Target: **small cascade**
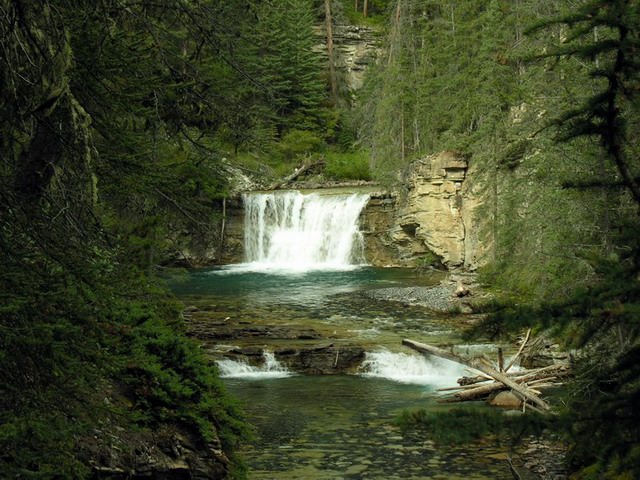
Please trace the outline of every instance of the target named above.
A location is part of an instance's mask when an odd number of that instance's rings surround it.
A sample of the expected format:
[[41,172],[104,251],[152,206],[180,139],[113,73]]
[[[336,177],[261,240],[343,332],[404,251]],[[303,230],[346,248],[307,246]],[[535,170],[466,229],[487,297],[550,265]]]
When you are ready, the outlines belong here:
[[358,219],[369,198],[368,194],[329,195],[305,194],[295,191],[264,193],[249,193],[244,195],[245,215],[245,253],[247,262],[257,270],[307,271],[312,270],[345,270],[365,263],[363,237],[358,227]]
[[290,371],[276,359],[274,353],[265,351],[263,354],[264,361],[263,365],[257,367],[250,365],[246,362],[242,362],[226,359],[215,361],[218,367],[222,378],[266,379],[283,378],[295,375]]
[[402,383],[430,386],[437,388],[455,385],[458,378],[465,375],[465,369],[460,365],[443,359],[426,357],[412,354],[396,353],[385,350],[374,352],[367,352],[361,368],[363,376],[369,377],[382,378]]

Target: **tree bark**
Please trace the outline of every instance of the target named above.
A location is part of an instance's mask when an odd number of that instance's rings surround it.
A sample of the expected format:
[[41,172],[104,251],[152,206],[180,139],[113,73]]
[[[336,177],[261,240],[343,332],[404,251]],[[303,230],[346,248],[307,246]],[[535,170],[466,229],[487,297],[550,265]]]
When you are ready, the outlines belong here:
[[440,399],[442,403],[470,401],[480,399],[492,393],[503,390],[508,390],[507,386],[499,382],[493,382],[486,385],[480,385],[476,387],[459,391],[455,393],[451,397]]
[[325,17],[326,39],[330,78],[330,86],[333,105],[336,106],[338,101],[337,82],[335,68],[335,63],[333,43],[332,23],[331,0],[325,0]]
[[64,152],[64,142],[61,136],[59,126],[62,121],[55,111],[51,116],[39,115],[34,136],[29,146],[20,153],[19,159],[20,165],[14,181],[14,190],[17,196],[28,206],[36,205],[45,193],[55,172],[55,166],[59,164]]
[[226,197],[227,196],[223,197],[222,210],[222,217],[221,226],[220,239],[218,253],[218,258],[220,262],[222,262],[222,258],[224,251],[225,231],[226,227]]
[[402,344],[422,353],[436,356],[450,360],[470,367],[488,375],[506,386],[519,393],[525,398],[536,405],[543,410],[547,411],[550,410],[549,405],[527,389],[517,383],[506,375],[497,371],[493,367],[489,366],[487,361],[481,357],[480,358],[468,359],[442,349],[410,340],[404,339]]

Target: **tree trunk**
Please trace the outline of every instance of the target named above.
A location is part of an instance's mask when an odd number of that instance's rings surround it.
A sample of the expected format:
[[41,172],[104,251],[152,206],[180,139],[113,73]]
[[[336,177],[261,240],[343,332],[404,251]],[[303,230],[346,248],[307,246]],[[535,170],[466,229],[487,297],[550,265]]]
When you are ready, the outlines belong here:
[[36,205],[42,197],[47,189],[55,171],[55,166],[59,164],[64,152],[64,141],[61,136],[59,126],[62,121],[57,110],[50,116],[38,116],[38,121],[34,137],[28,147],[21,152],[19,158],[20,166],[14,181],[14,190],[17,196],[22,199],[25,205],[32,206]]
[[368,0],[363,0],[363,13],[364,17],[367,17],[368,15]]
[[442,349],[410,340],[404,339],[402,344],[422,353],[436,356],[450,360],[470,367],[488,375],[508,387],[517,392],[543,410],[550,410],[549,405],[534,394],[504,374],[499,372],[487,364],[483,358],[468,359]]
[[270,185],[267,190],[274,190],[279,189],[285,186],[293,181],[297,178],[305,173],[309,170],[315,167],[324,165],[324,159],[317,160],[318,161],[304,165],[298,169],[288,176],[283,180]]
[[337,82],[335,70],[335,62],[333,44],[332,23],[331,4],[331,0],[325,0],[325,18],[326,40],[330,77],[330,84],[332,101],[334,106],[337,106],[338,99],[337,86]]
[[222,210],[222,217],[221,226],[220,239],[218,253],[218,261],[222,263],[222,257],[224,253],[225,230],[226,228],[226,197],[227,196],[223,197]]

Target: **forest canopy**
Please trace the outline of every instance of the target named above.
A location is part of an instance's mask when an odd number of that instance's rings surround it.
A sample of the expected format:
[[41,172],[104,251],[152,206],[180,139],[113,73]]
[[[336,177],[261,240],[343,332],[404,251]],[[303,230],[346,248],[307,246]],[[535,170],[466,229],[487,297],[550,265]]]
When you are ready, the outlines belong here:
[[[483,200],[481,236],[489,248],[481,279],[497,293],[481,334],[504,335],[522,327],[549,328],[569,345],[590,353],[575,389],[586,393],[568,402],[573,427],[571,467],[582,478],[631,478],[639,475],[638,407],[640,400],[638,321],[640,317],[640,114],[640,7],[635,0],[581,0],[561,3],[543,0],[325,0],[177,0],[169,3],[146,0],[0,0],[0,472],[26,478],[85,478],[91,474],[86,452],[77,448],[96,424],[155,432],[167,425],[190,430],[202,446],[219,442],[230,462],[221,474],[243,476],[243,467],[235,453],[247,436],[246,423],[205,357],[185,335],[180,304],[171,297],[159,276],[160,266],[184,247],[177,234],[188,231],[195,247],[219,242],[220,205],[233,193],[238,170],[259,177],[285,175],[312,157],[327,159],[327,175],[343,179],[376,179],[394,189],[410,161],[444,150],[458,150],[471,157],[470,172]],[[361,91],[349,91],[330,70],[329,27],[344,21],[376,28],[384,42]]]

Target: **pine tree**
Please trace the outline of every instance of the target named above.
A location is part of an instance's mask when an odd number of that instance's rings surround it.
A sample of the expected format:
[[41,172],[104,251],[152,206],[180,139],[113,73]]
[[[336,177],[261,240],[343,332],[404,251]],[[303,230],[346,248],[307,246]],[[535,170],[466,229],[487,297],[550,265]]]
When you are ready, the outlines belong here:
[[287,0],[276,2],[264,2],[256,7],[257,25],[247,34],[254,46],[246,52],[253,64],[251,68],[252,75],[261,83],[255,91],[263,100],[262,105],[269,111],[270,118],[280,136],[292,128],[311,130],[319,130],[322,113],[321,105],[325,98],[325,86],[322,80],[322,68],[319,55],[315,50],[316,40],[313,33],[313,18],[311,2]]
[[195,347],[181,332],[179,310],[153,273],[154,253],[163,242],[163,233],[171,226],[199,225],[209,214],[212,201],[224,194],[226,181],[211,142],[228,110],[226,101],[212,90],[218,72],[203,67],[214,64],[242,74],[234,58],[233,39],[220,25],[239,12],[206,0],[162,5],[155,2],[25,1],[1,0],[0,5],[0,75],[0,112],[0,401],[0,470],[9,477],[85,478],[91,473],[77,454],[92,422],[111,424],[113,410],[102,401],[113,393],[127,397],[127,406],[115,414],[126,427],[153,428],[164,423],[184,425],[205,443],[211,440],[218,427],[223,449],[231,454],[242,429],[237,410],[227,402],[221,386]]
[[[636,426],[640,418],[640,329],[637,321],[640,308],[640,226],[638,215],[637,183],[640,160],[635,147],[639,139],[634,127],[638,121],[637,95],[640,69],[637,59],[640,30],[640,11],[636,1],[586,1],[577,8],[543,22],[534,29],[556,30],[562,40],[560,45],[548,47],[538,58],[555,57],[562,65],[578,58],[580,67],[588,71],[586,99],[563,109],[549,125],[557,127],[557,141],[579,148],[577,154],[592,164],[593,175],[602,172],[602,158],[610,165],[606,174],[567,183],[574,193],[593,200],[592,189],[610,190],[608,198],[622,213],[615,220],[616,234],[612,236],[612,245],[600,255],[587,256],[597,278],[590,285],[575,289],[565,301],[521,308],[505,304],[494,313],[489,328],[512,328],[526,324],[551,328],[567,337],[566,344],[581,349],[576,359],[578,375],[569,393],[568,400],[572,444],[568,457],[570,468],[577,478],[637,478],[640,474],[640,438]],[[585,139],[597,139],[600,147],[599,155],[592,155]]]
[[[634,110],[637,105],[636,92],[640,87],[640,69],[637,58],[639,47],[640,7],[635,2],[626,0],[613,1],[591,0],[573,12],[549,24],[565,24],[570,28],[565,44],[549,52],[544,56],[575,57],[592,64],[591,75],[596,86],[596,92],[584,104],[563,113],[555,123],[563,128],[562,140],[585,136],[598,137],[608,158],[615,166],[619,175],[621,185],[627,189],[636,204],[640,207],[640,159],[630,146],[629,125],[638,120]],[[537,28],[550,25],[546,22]]]

